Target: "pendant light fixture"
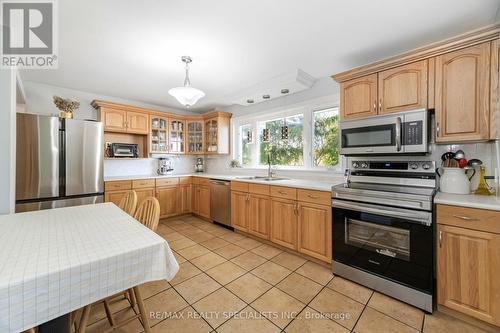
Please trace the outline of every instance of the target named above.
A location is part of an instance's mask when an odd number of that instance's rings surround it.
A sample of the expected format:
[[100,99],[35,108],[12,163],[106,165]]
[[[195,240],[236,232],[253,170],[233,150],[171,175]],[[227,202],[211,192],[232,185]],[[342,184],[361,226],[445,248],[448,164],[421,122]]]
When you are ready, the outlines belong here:
[[173,88],[168,91],[169,94],[177,99],[177,101],[183,105],[188,108],[194,105],[200,99],[205,96],[204,92],[198,89],[192,87],[189,78],[189,65],[192,61],[191,57],[187,56],[182,56],[181,60],[185,63],[185,75],[184,86],[180,87]]

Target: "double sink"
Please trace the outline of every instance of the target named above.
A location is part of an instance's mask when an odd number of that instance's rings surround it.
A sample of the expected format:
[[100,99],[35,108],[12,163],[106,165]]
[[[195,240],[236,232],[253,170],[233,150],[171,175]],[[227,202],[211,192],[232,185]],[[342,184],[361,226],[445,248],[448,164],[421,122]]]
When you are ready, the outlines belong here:
[[282,180],[286,180],[289,178],[277,177],[258,176],[242,176],[240,177],[236,177],[236,179],[249,180],[270,181]]

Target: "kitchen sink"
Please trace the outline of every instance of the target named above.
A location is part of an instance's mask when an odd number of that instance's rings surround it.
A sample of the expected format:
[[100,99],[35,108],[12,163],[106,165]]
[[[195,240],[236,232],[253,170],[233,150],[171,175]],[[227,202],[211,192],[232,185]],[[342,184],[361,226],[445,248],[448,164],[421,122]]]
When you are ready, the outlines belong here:
[[243,176],[239,177],[236,177],[236,179],[249,180],[254,180],[269,181],[286,180],[289,178],[277,177],[258,176]]

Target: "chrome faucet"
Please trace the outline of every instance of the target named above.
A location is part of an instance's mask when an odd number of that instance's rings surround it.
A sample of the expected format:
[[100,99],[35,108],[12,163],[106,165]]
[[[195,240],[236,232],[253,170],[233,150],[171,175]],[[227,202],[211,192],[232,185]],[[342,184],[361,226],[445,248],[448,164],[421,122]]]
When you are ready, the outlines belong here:
[[267,155],[268,169],[268,178],[273,178],[275,176],[273,170],[272,172],[271,159],[271,155],[269,151]]

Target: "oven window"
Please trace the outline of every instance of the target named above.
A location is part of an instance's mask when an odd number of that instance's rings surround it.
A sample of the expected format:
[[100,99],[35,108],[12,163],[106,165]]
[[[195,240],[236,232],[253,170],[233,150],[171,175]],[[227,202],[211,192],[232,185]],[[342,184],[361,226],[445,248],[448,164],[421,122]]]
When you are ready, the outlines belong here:
[[345,239],[346,243],[357,247],[362,248],[384,255],[391,257],[396,257],[408,261],[410,260],[410,232],[409,230],[383,225],[360,221],[355,219],[346,218]]
[[391,146],[395,145],[395,124],[390,124],[388,125],[382,125],[359,128],[346,129],[342,130],[342,147],[345,148],[366,147],[379,146]]

